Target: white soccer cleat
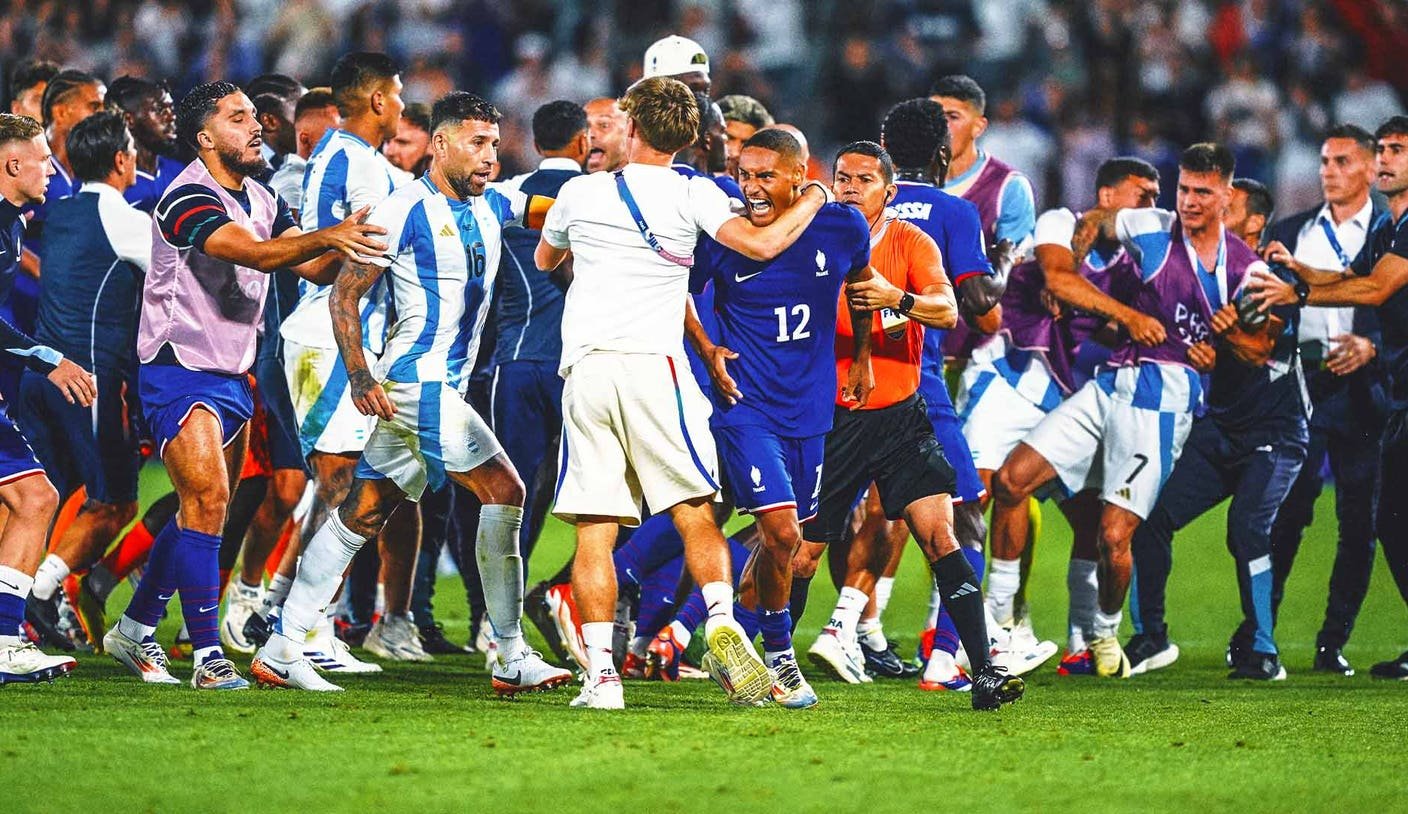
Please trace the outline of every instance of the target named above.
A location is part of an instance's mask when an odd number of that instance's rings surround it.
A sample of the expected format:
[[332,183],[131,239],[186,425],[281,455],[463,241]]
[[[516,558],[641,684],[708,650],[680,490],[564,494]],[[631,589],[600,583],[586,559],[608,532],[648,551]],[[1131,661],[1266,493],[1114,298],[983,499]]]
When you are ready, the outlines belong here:
[[753,704],[766,701],[770,696],[772,685],[772,676],[758,654],[751,640],[735,620],[729,618],[710,620],[706,627],[706,639],[708,651],[716,664],[705,666],[711,676],[720,682],[734,703]]
[[802,709],[814,706],[818,703],[817,695],[800,671],[795,655],[789,652],[778,656],[768,665],[773,677],[771,692],[772,700],[784,708],[793,709]]
[[226,592],[224,614],[219,630],[219,635],[222,646],[239,653],[250,654],[255,652],[257,645],[245,636],[245,626],[251,616],[261,610],[263,599],[263,587],[246,587],[238,578],[233,580]]
[[425,652],[409,616],[404,614],[386,614],[373,627],[364,641],[364,648],[381,658],[397,661],[428,662],[434,661],[434,657]]
[[179,680],[169,673],[167,656],[161,645],[151,636],[140,642],[131,639],[121,633],[118,626],[114,625],[105,635],[103,642],[104,650],[146,683],[161,684],[180,684]]
[[584,671],[589,669],[589,663],[570,584],[552,585],[546,592],[545,601],[557,632],[566,650]]
[[317,669],[324,672],[332,672],[348,674],[369,674],[383,672],[381,665],[361,660],[352,654],[348,645],[334,635],[331,623],[324,618],[315,627],[308,642],[303,646],[302,655]]
[[46,654],[30,642],[22,640],[15,644],[0,648],[0,685],[11,683],[36,683],[46,681],[51,683],[57,678],[65,675],[76,669],[77,663],[73,658],[66,656],[57,656]]
[[193,688],[199,690],[218,690],[222,691],[243,690],[250,688],[250,682],[242,677],[228,658],[220,657],[218,658],[208,658],[194,669],[190,682]]
[[620,710],[625,708],[622,682],[620,676],[613,670],[607,670],[594,678],[588,676],[583,688],[577,697],[570,702],[570,707],[577,708]]
[[964,670],[959,667],[954,656],[936,648],[930,655],[918,683],[919,689],[927,691],[940,691],[971,692],[972,681]]
[[808,651],[808,655],[813,663],[833,674],[845,682],[853,684],[869,683],[873,680],[864,670],[864,656],[857,642],[844,642],[839,632],[833,628],[824,628]]
[[266,644],[255,657],[251,665],[251,673],[260,686],[265,687],[296,689],[318,692],[341,692],[342,688],[322,678],[308,658],[302,657],[289,660],[282,659],[272,652],[275,648]]
[[574,678],[571,671],[548,664],[538,653],[525,646],[518,654],[493,667],[492,684],[494,690],[499,696],[512,697],[518,693],[548,691],[568,684]]
[[1060,650],[1055,642],[1038,640],[1028,618],[1016,621],[1009,630],[1001,630],[998,636],[993,637],[994,643],[990,655],[991,661],[998,666],[1005,668],[1011,676],[1020,676],[1030,672],[1056,655]]

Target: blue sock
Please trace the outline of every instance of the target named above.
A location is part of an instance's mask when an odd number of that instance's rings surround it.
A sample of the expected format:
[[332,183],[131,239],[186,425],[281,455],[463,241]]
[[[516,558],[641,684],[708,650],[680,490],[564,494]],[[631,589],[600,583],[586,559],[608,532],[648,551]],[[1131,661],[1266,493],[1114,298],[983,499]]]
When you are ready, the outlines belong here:
[[218,557],[222,537],[186,529],[181,531],[175,550],[175,568],[183,615],[193,648],[198,653],[212,649],[220,650],[218,630],[219,596],[219,570]]
[[789,610],[792,621],[792,628],[794,632],[805,611],[812,577],[804,577],[794,576],[792,580],[789,604]]
[[760,629],[759,614],[735,602],[734,607],[734,613],[735,619],[750,641],[756,638]]
[[22,626],[26,602],[24,598],[12,593],[0,593],[0,636],[9,636],[22,635]]
[[708,612],[701,592],[697,587],[691,593],[675,617],[687,630],[693,632],[706,620]]
[[1253,645],[1254,652],[1274,654],[1278,653],[1273,634],[1274,623],[1271,596],[1273,584],[1269,554],[1248,562],[1249,583],[1256,624]]
[[179,582],[175,572],[176,550],[181,532],[173,516],[156,536],[150,549],[143,575],[124,615],[145,626],[154,627],[160,622],[170,598],[176,593]]
[[679,557],[671,561],[661,568],[647,574],[641,584],[640,601],[637,618],[637,635],[652,636],[668,623],[674,612],[676,591],[683,567],[683,558]]
[[781,652],[792,648],[792,623],[791,614],[787,608],[780,611],[771,611],[764,609],[760,609],[758,616],[765,652]]
[[981,548],[973,548],[963,547],[962,550],[966,559],[968,560],[975,573],[976,577],[981,584],[985,574],[985,566],[986,562],[984,552]]

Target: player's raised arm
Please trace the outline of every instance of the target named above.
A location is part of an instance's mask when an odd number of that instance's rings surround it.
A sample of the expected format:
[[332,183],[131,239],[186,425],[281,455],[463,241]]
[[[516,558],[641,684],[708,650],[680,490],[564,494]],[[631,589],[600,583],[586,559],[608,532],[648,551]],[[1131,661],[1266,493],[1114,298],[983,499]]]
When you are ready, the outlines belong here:
[[799,199],[772,223],[764,227],[755,226],[747,218],[735,217],[723,222],[714,237],[718,242],[752,259],[762,261],[771,260],[791,246],[811,222],[819,210],[831,197],[827,189],[818,182],[810,182],[803,186]]
[[1159,344],[1165,337],[1165,329],[1159,321],[1120,302],[1102,291],[1079,272],[1080,264],[1099,238],[1113,238],[1116,210],[1098,208],[1089,211],[1077,221],[1068,213],[1074,229],[1069,243],[1039,242],[1035,249],[1036,258],[1045,276],[1048,290],[1063,303],[1115,321],[1125,328],[1136,342],[1150,346]]

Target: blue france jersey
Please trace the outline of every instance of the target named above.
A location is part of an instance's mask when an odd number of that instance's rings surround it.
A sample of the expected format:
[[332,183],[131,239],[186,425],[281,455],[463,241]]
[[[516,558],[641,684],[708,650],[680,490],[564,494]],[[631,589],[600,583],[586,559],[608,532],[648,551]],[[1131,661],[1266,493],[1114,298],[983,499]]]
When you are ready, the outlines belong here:
[[158,155],[153,174],[140,170],[136,170],[134,183],[123,192],[123,197],[138,210],[149,213],[153,212],[157,204],[170,184],[184,169],[186,164],[173,158]]
[[794,244],[771,262],[754,261],[709,239],[697,247],[691,289],[698,292],[712,280],[720,344],[740,354],[727,365],[744,398],[732,407],[715,397],[716,409],[711,420],[717,426],[765,426],[782,437],[801,438],[822,434],[831,430],[836,393],[835,334],[841,288],[849,271],[869,263],[870,235],[866,221],[855,208],[837,204],[825,205]]
[[494,283],[500,264],[503,226],[523,217],[522,195],[486,190],[484,195],[461,201],[446,197],[427,176],[397,190],[373,210],[367,221],[387,228],[388,254],[377,263],[388,267],[396,319],[388,334],[385,351],[374,370],[377,379],[401,382],[442,382],[464,392],[490,309]]

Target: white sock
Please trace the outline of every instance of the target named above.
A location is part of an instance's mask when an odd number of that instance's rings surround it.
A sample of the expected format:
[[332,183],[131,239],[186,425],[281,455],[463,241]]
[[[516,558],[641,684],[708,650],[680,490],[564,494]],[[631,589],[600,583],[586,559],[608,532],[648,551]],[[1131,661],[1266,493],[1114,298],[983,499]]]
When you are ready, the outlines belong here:
[[711,625],[716,621],[734,621],[733,606],[734,597],[732,585],[728,582],[722,581],[716,581],[701,586],[701,592],[708,611],[708,619],[705,626]]
[[942,606],[942,593],[935,586],[931,591],[926,619],[925,630],[936,629]]
[[496,635],[501,659],[507,659],[517,655],[524,647],[520,623],[523,605],[523,563],[517,546],[523,513],[522,507],[499,504],[486,504],[481,507],[476,540],[476,560],[483,585],[487,611]]
[[1067,582],[1069,597],[1068,632],[1068,651],[1073,653],[1087,649],[1089,640],[1094,637],[1094,621],[1098,606],[1098,591],[1097,562],[1090,560],[1071,558],[1068,565]]
[[860,616],[868,602],[868,595],[853,587],[846,586],[842,588],[830,619],[826,626],[838,632],[845,639],[854,639]]
[[118,621],[118,630],[124,636],[136,642],[141,642],[154,635],[156,627],[143,624],[124,614]]
[[272,611],[282,607],[294,582],[293,578],[288,577],[280,573],[276,573],[270,581],[263,599],[263,615],[267,617]]
[[693,633],[684,624],[677,620],[671,622],[669,626],[673,633],[676,640],[682,648],[687,648],[692,640]]
[[223,658],[223,652],[221,647],[217,646],[197,649],[193,652],[193,662],[197,667],[204,663],[208,658],[215,657]]
[[857,635],[859,640],[872,650],[882,651],[888,649],[888,641],[884,634],[882,621],[877,617],[860,621],[857,627]]
[[891,597],[895,581],[894,577],[880,577],[877,581],[875,592],[876,615],[877,619],[883,616]]
[[613,622],[586,622],[581,625],[583,641],[587,652],[589,680],[602,675],[615,672],[612,649],[613,629]]
[[1110,615],[1105,614],[1102,610],[1097,609],[1094,615],[1093,628],[1094,637],[1098,639],[1117,636],[1122,618],[1122,611],[1117,611]]
[[341,520],[338,512],[334,511],[309,542],[301,559],[297,576],[289,590],[279,622],[279,631],[292,641],[300,643],[305,641],[337,591],[347,567],[356,553],[368,540],[347,528]]
[[795,651],[792,647],[781,651],[765,651],[764,656],[765,665],[771,666],[775,664],[778,659],[786,657],[796,661]]
[[994,618],[1001,624],[1005,626],[1012,624],[1014,613],[1014,599],[1020,585],[1020,560],[1008,560],[993,558],[990,562],[986,600]]
[[35,574],[31,591],[34,598],[42,600],[48,600],[52,598],[70,572],[69,566],[57,554],[49,553],[39,566]]
[[246,584],[242,578],[232,580],[231,587],[240,597],[252,600],[255,599],[262,599],[262,583],[253,585]]

